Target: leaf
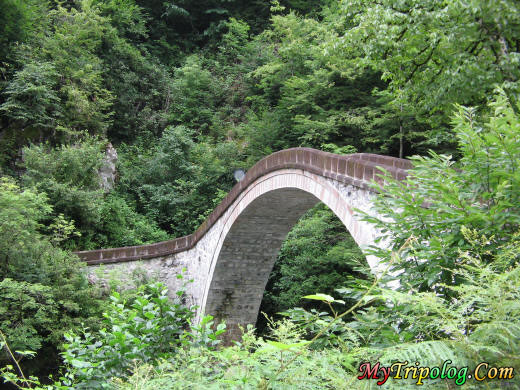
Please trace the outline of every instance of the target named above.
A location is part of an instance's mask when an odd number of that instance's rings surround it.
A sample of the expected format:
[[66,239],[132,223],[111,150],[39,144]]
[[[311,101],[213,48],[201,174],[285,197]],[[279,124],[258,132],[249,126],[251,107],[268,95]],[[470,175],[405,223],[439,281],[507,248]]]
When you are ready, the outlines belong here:
[[277,349],[282,350],[287,350],[291,349],[296,348],[296,349],[304,346],[310,343],[310,341],[304,341],[296,343],[288,344],[270,340],[266,342]]
[[76,359],[72,359],[70,362],[71,365],[76,368],[87,368],[92,367],[91,363],[89,362],[81,361]]
[[334,302],[334,298],[332,296],[320,293],[316,293],[318,294],[304,296],[303,298],[313,300],[324,301],[330,303]]
[[208,323],[213,320],[214,317],[210,315],[208,315],[204,317],[201,322],[201,325],[204,325]]
[[14,351],[17,353],[23,356],[33,356],[37,353],[36,352],[28,350],[20,351],[16,350],[18,351]]

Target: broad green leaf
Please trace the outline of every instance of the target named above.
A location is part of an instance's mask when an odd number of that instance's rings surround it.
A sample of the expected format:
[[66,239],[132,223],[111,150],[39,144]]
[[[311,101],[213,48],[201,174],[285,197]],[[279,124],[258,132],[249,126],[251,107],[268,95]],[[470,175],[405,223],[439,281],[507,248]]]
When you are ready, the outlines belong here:
[[303,298],[313,300],[324,301],[330,303],[334,302],[334,298],[332,296],[320,293],[316,293],[318,294],[308,295],[303,297]]

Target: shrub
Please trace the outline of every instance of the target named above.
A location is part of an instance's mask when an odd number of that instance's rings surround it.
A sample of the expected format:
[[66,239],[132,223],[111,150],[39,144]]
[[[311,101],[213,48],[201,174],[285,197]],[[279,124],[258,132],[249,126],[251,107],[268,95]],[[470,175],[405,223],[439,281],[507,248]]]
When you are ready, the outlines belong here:
[[[380,239],[388,239],[394,250],[402,245],[409,237],[413,237],[411,244],[402,254],[402,260],[394,266],[403,289],[413,288],[423,291],[432,289],[441,294],[452,294],[444,285],[460,284],[463,280],[452,271],[461,264],[462,258],[459,253],[471,249],[470,243],[464,238],[462,227],[476,230],[490,238],[491,245],[487,247],[488,253],[483,259],[490,262],[500,246],[508,242],[520,226],[520,120],[517,111],[501,91],[490,106],[496,113],[486,120],[479,120],[474,109],[460,107],[454,121],[461,157],[456,163],[451,156],[438,155],[432,152],[429,157],[412,157],[413,167],[404,183],[385,176],[387,184],[382,191],[384,195],[375,199],[375,208],[383,218],[364,217],[383,231]],[[388,259],[390,251],[375,251],[376,255]]]
[[66,219],[73,221],[81,233],[81,237],[74,237],[62,244],[71,249],[78,247],[82,248],[90,248],[89,242],[92,238],[92,232],[100,221],[100,211],[103,201],[103,192],[100,186],[98,171],[103,161],[103,142],[92,138],[88,138],[80,144],[72,145],[63,145],[58,148],[53,148],[49,145],[33,145],[24,149],[24,164],[26,171],[22,178],[24,185],[46,194],[55,214],[63,214]]
[[60,245],[68,249],[95,249],[101,247],[127,246],[167,240],[167,233],[158,228],[152,220],[138,213],[125,199],[114,192],[105,195],[100,186],[99,169],[103,163],[104,141],[87,137],[83,142],[73,145],[63,145],[58,148],[53,148],[49,145],[33,145],[24,149],[24,160],[26,171],[22,178],[24,185],[46,194],[49,202],[53,207],[52,215],[56,218],[61,215],[62,223],[72,223],[78,228],[78,234],[71,235],[60,241]]
[[113,377],[124,377],[132,372],[132,368],[138,363],[152,363],[162,358],[170,358],[181,344],[181,336],[194,313],[190,309],[183,306],[181,300],[184,291],[178,291],[176,300],[171,303],[167,293],[167,288],[159,283],[140,286],[134,299],[127,301],[117,292],[113,292],[110,298],[111,302],[103,316],[103,328],[97,335],[86,329],[80,334],[71,332],[66,335],[65,351],[63,355],[66,363],[78,382],[76,389],[97,389],[109,387],[109,380]]

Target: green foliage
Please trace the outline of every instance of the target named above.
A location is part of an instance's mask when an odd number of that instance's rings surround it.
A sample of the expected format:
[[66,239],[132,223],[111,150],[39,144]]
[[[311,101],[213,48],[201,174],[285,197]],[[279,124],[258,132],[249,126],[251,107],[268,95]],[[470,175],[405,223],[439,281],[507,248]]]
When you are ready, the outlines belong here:
[[[354,382],[342,367],[342,357],[338,350],[331,350],[326,352],[309,352],[304,350],[303,355],[297,355],[298,346],[294,345],[284,350],[279,349],[277,344],[270,344],[248,335],[247,347],[240,348],[236,347],[223,349],[217,352],[213,352],[206,349],[197,349],[193,348],[179,352],[178,358],[170,362],[165,362],[156,368],[141,365],[127,382],[116,381],[116,389],[121,390],[140,388],[144,390],[153,388],[170,389],[184,389],[189,387],[215,389],[241,388],[246,389],[318,389],[346,389]],[[280,366],[294,357],[295,361],[286,368],[283,372],[279,372]],[[256,352],[252,352],[247,348],[255,347]],[[282,347],[287,344],[280,342]]]
[[[282,311],[296,307],[302,307],[306,309],[323,309],[320,305],[301,298],[306,295],[318,292],[329,294],[333,294],[335,289],[353,283],[355,279],[365,277],[361,270],[366,261],[361,251],[341,222],[326,205],[320,204],[307,213],[292,229],[282,247],[267,284],[260,310],[270,316]],[[265,326],[265,319],[260,318],[257,326],[261,331]]]
[[[312,331],[311,347],[326,348],[327,353],[331,353],[330,345],[340,345],[345,369],[353,375],[361,363],[367,361],[389,365],[397,361],[420,362],[421,366],[440,366],[445,360],[451,360],[458,367],[468,366],[470,372],[482,361],[496,367],[518,367],[520,331],[519,314],[519,286],[518,271],[519,237],[516,233],[508,243],[500,247],[492,262],[487,261],[489,240],[478,232],[463,228],[463,235],[472,250],[461,254],[464,260],[453,272],[465,283],[458,285],[444,285],[453,292],[454,298],[448,299],[434,292],[400,292],[380,287],[375,283],[360,296],[357,304],[341,314],[331,307],[332,315],[294,310],[289,313],[297,326],[292,328],[294,333]],[[335,301],[333,297],[323,294],[315,294],[306,298],[324,301],[329,305]],[[428,383],[429,388],[446,388],[446,383],[439,379]],[[344,321],[345,314],[357,307],[365,307],[357,311],[350,321]],[[391,389],[408,385],[405,381],[394,382],[390,380],[388,385]],[[481,384],[468,379],[467,388],[481,388]],[[512,386],[518,386],[518,378],[510,382]]]
[[[65,333],[68,329],[78,326],[81,321],[96,329],[99,310],[98,293],[88,283],[82,272],[82,266],[77,258],[53,246],[49,240],[38,231],[43,226],[39,223],[48,216],[51,210],[44,195],[33,190],[22,190],[14,183],[4,178],[0,184],[0,279],[0,293],[2,297],[0,307],[0,330],[6,335],[8,342],[17,349],[38,351],[47,356],[47,361],[28,361],[24,363],[34,371],[40,369],[50,370],[56,368],[57,350]],[[1,358],[5,362],[7,357]]]
[[496,366],[510,366],[517,367],[518,363],[518,341],[520,337],[518,282],[517,274],[519,270],[518,260],[512,265],[510,254],[517,258],[519,246],[517,233],[509,243],[500,248],[492,263],[484,259],[489,256],[487,238],[476,231],[463,229],[465,238],[471,246],[471,250],[461,255],[465,259],[453,273],[465,283],[458,285],[444,285],[452,291],[455,298],[446,299],[431,291],[421,293],[416,291],[412,294],[383,289],[375,295],[376,299],[387,303],[387,308],[375,325],[391,322],[398,325],[399,334],[412,336],[411,342],[394,344],[388,338],[380,340],[387,345],[381,358],[387,362],[397,359],[413,359],[430,364],[439,364],[441,360],[449,359],[474,368],[479,362],[485,361]]
[[340,34],[329,48],[349,53],[351,60],[337,65],[343,69],[368,66],[381,71],[383,79],[388,80],[393,101],[413,105],[416,117],[433,125],[436,132],[429,134],[428,142],[435,144],[450,142],[450,135],[444,128],[453,111],[453,103],[468,105],[482,104],[492,92],[496,84],[503,84],[508,92],[517,96],[519,76],[519,21],[520,9],[517,1],[511,0],[492,2],[482,0],[462,1],[414,1],[410,2],[345,0],[341,2],[337,13],[350,27]]
[[[41,385],[36,378],[18,378],[8,366],[2,377],[24,388],[70,389],[79,378],[82,387],[152,388],[369,388],[356,379],[360,361],[416,360],[433,365],[446,358],[468,366],[481,359],[497,365],[519,365],[518,258],[519,204],[518,147],[519,7],[515,1],[328,1],[286,0],[281,2],[98,0],[54,2],[2,0],[0,6],[0,171],[21,177],[22,189],[11,178],[0,181],[0,330],[7,336],[0,343],[6,354],[32,368],[55,366],[63,333],[83,323],[91,329],[80,337],[74,329],[68,342],[66,375],[52,385]],[[209,316],[183,333],[192,312],[168,302],[163,287],[156,286],[131,299],[114,296],[100,337],[96,332],[100,308],[96,290],[88,286],[77,259],[58,247],[85,249],[148,243],[191,233],[231,188],[233,168],[246,168],[267,154],[292,146],[310,146],[335,153],[372,152],[403,156],[425,151],[430,144],[436,148],[428,157],[417,157],[405,184],[386,179],[388,183],[375,205],[383,219],[366,218],[382,229],[394,252],[376,252],[390,262],[402,281],[399,292],[371,286],[359,250],[330,212],[318,207],[302,220],[286,241],[269,283],[263,309],[271,314],[285,309],[283,322],[268,321],[269,341],[255,338],[249,328],[239,346],[215,349],[225,328]],[[117,146],[120,159],[116,186],[110,194],[101,192],[98,174],[107,140]],[[473,110],[456,106],[455,130],[446,130],[455,103],[481,107]],[[504,88],[495,99],[490,98],[497,83]],[[428,384],[429,388],[452,386],[442,381]],[[22,159],[26,171],[20,172],[15,161]],[[406,388],[405,384],[389,383],[388,388]],[[405,248],[395,253],[411,237]]]
[[6,75],[12,71],[12,67],[14,60],[13,50],[16,45],[26,41],[38,28],[41,22],[42,15],[45,11],[46,2],[25,0],[2,0],[0,3],[0,8],[3,12],[0,16],[0,71],[1,75],[0,80],[4,79]]
[[[480,258],[486,254],[487,239],[474,231],[465,230],[465,236],[474,249],[465,255],[466,263],[456,271],[468,282],[460,286],[451,286],[459,293],[456,299],[447,300],[432,292],[409,294],[381,288],[375,283],[360,296],[358,303],[342,314],[333,310],[333,316],[315,321],[318,334],[310,342],[302,340],[303,334],[299,326],[287,320],[270,324],[271,334],[274,339],[266,341],[253,335],[252,326],[243,335],[242,342],[233,347],[215,350],[195,344],[186,344],[176,352],[173,358],[165,360],[154,366],[142,364],[135,367],[130,377],[122,380],[120,376],[111,383],[117,389],[183,389],[191,386],[218,389],[225,389],[231,386],[247,389],[307,389],[328,388],[332,389],[371,388],[369,382],[358,382],[359,364],[368,361],[389,365],[396,361],[420,362],[421,366],[440,366],[448,358],[457,367],[469,366],[469,373],[482,360],[496,367],[518,367],[520,329],[518,261],[511,267],[511,255],[518,260],[520,248],[518,235],[507,245],[503,246],[491,265]],[[319,345],[320,338],[332,336],[325,331],[335,326],[351,337],[343,337],[339,349],[323,343],[321,348],[311,349],[307,347]],[[346,313],[374,301],[382,302],[378,316],[362,310],[355,314],[355,321],[343,322]],[[410,382],[389,380],[385,387],[391,389],[416,387],[415,380]],[[428,388],[439,389],[454,385],[447,378],[427,381]],[[468,378],[464,388],[475,389],[492,383],[478,383]],[[316,294],[309,298],[332,303],[335,299],[324,294]],[[388,334],[388,327],[400,336],[395,340]],[[519,384],[516,376],[509,383],[513,388]],[[203,322],[209,324],[211,317]]]
[[46,25],[43,32],[38,33],[34,38],[38,40],[37,44],[32,39],[18,50],[18,59],[23,65],[9,82],[5,91],[6,101],[0,107],[13,126],[25,133],[28,139],[36,139],[32,132],[37,131],[40,141],[43,137],[54,140],[72,139],[84,130],[98,134],[104,134],[109,122],[112,97],[109,91],[103,88],[102,75],[102,64],[96,52],[101,46],[106,22],[91,5],[89,0],[84,0],[78,9],[66,9],[60,6],[47,10],[48,23],[53,27]]
[[214,317],[210,315],[206,315],[201,319],[199,324],[192,322],[190,326],[190,330],[185,332],[182,336],[182,343],[188,348],[204,348],[213,349],[222,341],[217,337],[226,332],[226,327],[225,323],[220,323],[215,326],[214,320],[213,322]]
[[280,2],[286,5],[290,9],[295,11],[301,14],[318,14],[322,7],[330,3],[328,0],[313,1],[303,0],[284,0]]
[[26,377],[24,372],[20,365],[21,360],[26,357],[33,357],[35,353],[32,351],[16,351],[13,353],[6,339],[4,334],[0,332],[0,348],[6,351],[7,354],[11,359],[16,367],[16,369],[10,364],[0,368],[0,376],[6,384],[11,384],[20,389],[30,388],[37,390],[73,390],[69,385],[74,379],[71,374],[67,373],[57,382],[55,382],[51,385],[43,385],[37,377],[31,375],[31,376]]
[[7,338],[11,340],[11,346],[17,350],[29,350],[36,351],[41,349],[44,342],[56,335],[48,334],[48,330],[52,329],[60,316],[59,311],[60,307],[59,303],[55,301],[55,297],[51,287],[36,283],[18,282],[8,278],[4,278],[0,283],[0,295],[2,299],[2,303],[0,311],[0,315],[3,319],[2,326]]
[[[105,195],[100,185],[99,170],[103,162],[104,142],[94,138],[86,137],[82,143],[53,148],[48,145],[33,145],[24,149],[24,163],[26,170],[22,178],[25,186],[46,194],[49,202],[53,207],[52,218],[61,219],[60,226],[50,222],[49,230],[55,234],[58,230],[62,232],[59,240],[62,246],[70,249],[77,248],[85,249],[105,246],[117,246],[134,245],[167,240],[167,234],[142,215],[138,214],[125,200],[114,193]],[[78,233],[73,235],[66,224],[78,226]],[[63,229],[70,231],[63,237]]]
[[138,44],[132,44],[132,40],[143,40],[136,38],[141,36],[146,37],[145,16],[140,13],[144,11],[132,1],[125,1],[123,5],[115,1],[110,3],[102,2],[98,3],[102,13],[109,15],[111,23],[104,36],[104,47],[98,54],[104,64],[103,71],[104,86],[117,98],[112,104],[113,120],[106,134],[114,144],[123,141],[132,141],[141,136],[159,136],[167,122],[167,112],[171,104],[172,82],[171,76],[167,69],[151,56]]
[[[154,369],[146,366],[140,367],[126,383],[115,381],[119,389],[158,387],[172,389],[183,388],[190,384],[219,389],[232,385],[244,388],[329,388],[333,389],[370,388],[369,383],[357,381],[359,363],[367,361],[380,361],[387,366],[395,361],[421,362],[423,366],[439,366],[448,358],[459,367],[469,365],[472,370],[477,363],[484,360],[495,366],[513,366],[517,365],[514,337],[512,341],[513,350],[506,349],[504,354],[499,348],[493,350],[497,355],[489,354],[489,348],[485,354],[474,353],[479,349],[479,338],[483,334],[463,340],[446,339],[408,343],[392,343],[388,338],[385,345],[367,344],[345,338],[341,349],[329,348],[321,350],[309,350],[305,348],[310,342],[301,342],[301,333],[289,322],[282,322],[275,325],[273,330],[277,337],[274,342],[257,339],[249,333],[244,334],[243,343],[240,347],[227,348],[216,352],[200,349],[181,350],[176,361],[165,363]],[[425,305],[424,297],[413,298],[408,295],[405,299],[411,312],[403,311],[401,306],[387,309],[386,318],[381,317],[379,323],[398,318],[408,320],[426,314],[423,310],[432,308]],[[404,381],[394,381],[390,379],[386,388],[394,389],[417,385]],[[428,388],[445,388],[450,385],[448,380],[428,381]],[[509,336],[518,337],[517,322],[507,326]],[[463,295],[462,304],[468,298],[474,302],[475,296],[473,290],[471,294]],[[468,380],[466,388],[479,388],[480,384]],[[385,292],[371,291],[383,300],[388,297]],[[359,324],[341,323],[337,326],[347,329]],[[458,316],[456,322],[465,323],[468,319]],[[452,309],[447,304],[442,310],[448,312]],[[492,335],[496,331],[490,329],[488,335]],[[489,314],[488,306],[482,310]],[[484,291],[479,288],[479,296]],[[506,358],[497,360],[497,356]],[[323,323],[321,327],[330,325]],[[380,323],[373,324],[380,327]]]
[[218,97],[218,91],[223,91],[215,84],[211,74],[207,69],[201,69],[200,60],[197,56],[187,57],[186,63],[175,71],[175,80],[172,86],[172,99],[171,112],[169,116],[169,121],[176,125],[183,125],[189,128],[196,130],[198,134],[208,134],[208,128],[211,124]]
[[228,30],[222,37],[220,49],[221,49],[219,53],[221,57],[219,58],[221,62],[231,62],[235,64],[244,60],[244,50],[249,44],[249,36],[250,26],[245,22],[231,17],[226,24]]
[[127,38],[132,41],[137,41],[141,39],[147,38],[147,30],[146,23],[147,19],[144,12],[143,8],[136,4],[135,0],[117,0],[101,1],[97,0],[93,2],[99,9],[102,15],[110,18],[111,24],[118,32],[121,37]]
[[[40,223],[50,212],[52,208],[48,205],[46,195],[29,190],[22,191],[13,181],[2,178],[0,185],[0,206],[0,244],[0,267],[2,277],[13,277],[19,280],[31,282],[40,282],[45,284],[54,283],[59,280],[59,273],[65,269],[59,267],[61,262],[66,263],[68,255],[53,247],[49,243],[39,232]],[[69,266],[64,263],[65,268]]]
[[[1,178],[0,184],[2,191],[0,191],[0,234],[2,238],[0,241],[0,249],[3,255],[2,262],[2,271],[3,275],[13,269],[12,261],[17,255],[16,251],[12,251],[16,248],[16,244],[22,244],[22,252],[24,243],[30,243],[32,237],[38,230],[40,220],[49,213],[51,209],[46,202],[46,198],[43,194],[39,194],[31,191],[21,191],[14,181],[6,178]],[[27,255],[23,254],[22,258]]]
[[58,84],[59,74],[51,62],[34,64],[29,63],[21,70],[16,73],[4,92],[7,97],[5,103],[0,106],[0,110],[12,119],[22,123],[24,127],[40,129],[53,129],[58,123],[59,118],[63,115],[62,109],[56,88]]
[[169,237],[165,231],[158,228],[157,224],[148,218],[138,213],[122,198],[115,193],[110,193],[105,198],[100,210],[100,224],[96,226],[94,240],[95,244],[102,247],[119,247],[166,241]]
[[121,179],[119,185],[119,191],[133,195],[138,210],[158,223],[159,227],[178,237],[192,233],[215,206],[211,201],[219,194],[226,193],[232,186],[232,169],[236,167],[237,146],[232,142],[225,142],[215,146],[208,142],[194,143],[193,138],[193,131],[183,126],[167,128],[155,146],[145,155],[140,147],[136,146],[121,149],[120,158]]
[[99,15],[99,11],[91,5],[91,1],[86,0],[79,3],[79,9],[72,8],[68,10],[60,6],[55,10],[49,12],[49,16],[54,23],[53,34],[43,41],[42,55],[37,52],[33,54],[35,61],[41,60],[40,55],[53,63],[56,68],[60,70],[60,74],[63,80],[58,91],[65,107],[64,115],[58,130],[75,133],[82,130],[87,130],[91,133],[98,134],[104,134],[108,125],[112,96],[109,91],[104,88],[102,76],[102,63],[96,53],[103,43],[103,35],[107,27],[107,21]]
[[[225,326],[221,323],[215,333],[210,328],[213,323],[210,317],[206,317],[198,327],[194,327],[193,333],[186,333],[185,329],[194,315],[193,309],[183,306],[184,290],[177,291],[173,300],[169,297],[167,288],[159,282],[140,285],[136,291],[126,291],[123,295],[114,291],[106,308],[101,330],[93,332],[86,328],[79,334],[74,331],[66,332],[63,356],[66,370],[58,381],[52,380],[53,384],[45,385],[35,376],[26,377],[19,363],[21,359],[35,356],[34,352],[26,350],[14,350],[18,345],[9,342],[1,332],[0,346],[16,366],[7,365],[0,370],[0,375],[5,381],[14,384],[19,388],[29,388],[53,390],[113,388],[111,381],[114,377],[123,378],[132,373],[138,364],[151,363],[175,356],[181,346],[190,345],[204,347],[217,344],[216,336],[224,332]],[[14,296],[21,300],[27,301],[26,310],[35,310],[35,318],[26,324],[33,324],[52,320],[45,316],[46,312],[33,301],[14,291],[10,292],[5,296],[11,300]],[[38,296],[39,303],[52,293],[43,286],[32,285],[31,288]],[[7,279],[2,285],[10,285],[11,281]],[[59,315],[58,310],[52,310],[55,316]],[[52,299],[44,304],[53,304]],[[49,311],[55,307],[44,307]],[[28,325],[25,330],[30,334]],[[25,292],[26,286],[20,286]]]
[[[176,69],[171,87],[171,105],[169,111],[168,120],[170,124],[186,126],[194,130],[196,136],[205,135],[216,141],[242,139],[240,124],[246,120],[248,109],[246,99],[249,87],[246,74],[254,68],[258,62],[255,46],[248,41],[248,34],[249,26],[241,21],[232,19],[223,25],[228,28],[214,54],[195,54],[187,57],[181,66]],[[205,141],[204,137],[198,141]]]
[[172,64],[181,59],[182,55],[189,53],[205,45],[213,45],[219,42],[226,30],[225,23],[231,17],[239,20],[243,20],[254,27],[257,32],[267,24],[269,17],[269,2],[255,0],[247,2],[243,2],[224,0],[205,0],[197,2],[192,2],[187,0],[165,1],[147,1],[139,0],[138,3],[150,17],[147,24],[150,38],[146,45],[154,55],[166,63]]
[[265,52],[263,62],[250,73],[252,92],[248,98],[252,103],[253,112],[246,127],[246,138],[249,144],[249,153],[256,158],[284,148],[299,146],[319,148],[324,144],[334,143],[339,146],[352,145],[357,149],[370,150],[381,150],[389,130],[382,125],[376,126],[379,133],[376,137],[368,137],[369,132],[375,132],[372,125],[381,105],[371,93],[374,88],[384,88],[378,73],[370,71],[350,72],[339,72],[327,51],[327,45],[335,38],[335,30],[339,28],[338,23],[333,19],[320,21],[291,14],[284,16],[277,15],[272,18],[272,27],[256,38],[257,51]]
[[103,161],[103,143],[95,139],[87,138],[83,143],[76,145],[63,145],[58,148],[52,148],[48,145],[33,145],[24,149],[24,163],[26,170],[22,178],[25,185],[30,188],[34,188],[39,192],[43,192],[47,195],[56,215],[61,214],[68,220],[73,221],[79,228],[82,237],[73,238],[72,242],[63,243],[74,249],[80,242],[82,247],[88,247],[88,242],[92,231],[100,221],[100,211],[103,200],[103,192],[100,186],[98,171]]
[[93,334],[87,330],[83,331],[81,335],[70,333],[66,335],[64,359],[78,382],[74,387],[78,389],[91,389],[110,388],[108,381],[111,377],[125,377],[137,363],[150,363],[172,355],[180,345],[180,338],[194,313],[182,305],[183,290],[178,291],[176,299],[171,303],[167,294],[169,290],[159,283],[140,286],[137,294],[131,302],[125,301],[118,292],[113,292],[110,298],[111,302],[103,316],[103,327],[98,334]]
[[[490,258],[518,230],[520,219],[520,201],[519,150],[520,119],[505,95],[500,92],[492,105],[495,115],[482,121],[477,118],[474,110],[460,107],[454,120],[461,158],[456,164],[451,157],[433,153],[428,157],[416,157],[412,159],[414,165],[405,182],[401,183],[386,177],[388,183],[383,190],[385,196],[376,199],[375,208],[384,219],[365,217],[383,230],[382,238],[389,239],[394,249],[400,247],[409,237],[413,237],[412,243],[402,254],[402,260],[395,268],[404,288],[410,286],[423,291],[432,288],[440,294],[451,294],[444,285],[459,284],[463,280],[452,272],[462,261],[459,251],[469,250],[469,244],[464,238],[462,227],[477,230],[489,238],[488,249]],[[379,257],[388,258],[388,253],[378,252]]]
[[70,8],[59,7],[47,11],[48,21],[43,33],[37,35],[18,51],[19,60],[23,65],[10,80],[5,91],[6,102],[0,106],[11,126],[23,131],[27,139],[62,141],[75,140],[83,130],[102,135],[108,132],[115,139],[134,139],[139,133],[159,134],[166,118],[161,113],[169,104],[168,94],[171,81],[167,71],[145,52],[131,43],[146,36],[144,11],[132,1],[93,2],[85,0]]

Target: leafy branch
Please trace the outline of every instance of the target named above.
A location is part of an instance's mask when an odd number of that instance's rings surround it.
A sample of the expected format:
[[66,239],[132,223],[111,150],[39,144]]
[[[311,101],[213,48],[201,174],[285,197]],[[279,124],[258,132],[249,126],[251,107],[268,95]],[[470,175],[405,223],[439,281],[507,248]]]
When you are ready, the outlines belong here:
[[[289,345],[282,343],[269,343],[272,345],[282,350],[287,350],[291,348],[296,348],[310,345],[320,338],[331,326],[339,320],[352,312],[363,304],[366,298],[378,284],[384,276],[388,273],[392,266],[397,260],[402,251],[408,247],[414,238],[411,235],[398,250],[392,252],[391,258],[387,266],[383,272],[375,278],[373,283],[354,305],[344,312],[340,314],[337,313],[332,306],[332,303],[345,303],[340,300],[336,300],[331,296],[324,294],[309,295],[303,298],[323,301],[327,303],[334,316],[333,320],[331,321],[316,334],[309,342],[297,343]],[[276,376],[280,374],[295,360],[302,354],[302,351],[297,351],[292,358],[280,366],[279,370],[277,371]]]

